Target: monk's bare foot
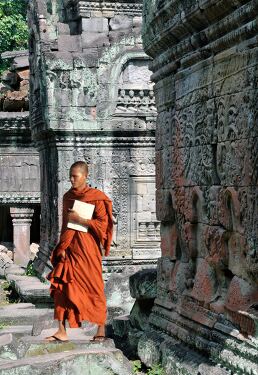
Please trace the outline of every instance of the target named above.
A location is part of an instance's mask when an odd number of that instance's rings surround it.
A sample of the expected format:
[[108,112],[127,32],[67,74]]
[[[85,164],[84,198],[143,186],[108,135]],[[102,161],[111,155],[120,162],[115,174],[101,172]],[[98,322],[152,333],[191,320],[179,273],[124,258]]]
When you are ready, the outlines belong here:
[[68,337],[66,333],[67,332],[63,332],[57,331],[56,333],[52,335],[45,338],[45,340],[49,342],[58,341],[68,341]]

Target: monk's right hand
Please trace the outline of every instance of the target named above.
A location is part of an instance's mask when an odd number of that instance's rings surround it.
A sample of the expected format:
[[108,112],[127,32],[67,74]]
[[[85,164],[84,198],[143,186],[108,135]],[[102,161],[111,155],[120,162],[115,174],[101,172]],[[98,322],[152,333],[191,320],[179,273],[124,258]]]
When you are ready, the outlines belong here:
[[61,259],[65,259],[66,257],[66,252],[64,251],[62,251],[60,255],[61,257]]

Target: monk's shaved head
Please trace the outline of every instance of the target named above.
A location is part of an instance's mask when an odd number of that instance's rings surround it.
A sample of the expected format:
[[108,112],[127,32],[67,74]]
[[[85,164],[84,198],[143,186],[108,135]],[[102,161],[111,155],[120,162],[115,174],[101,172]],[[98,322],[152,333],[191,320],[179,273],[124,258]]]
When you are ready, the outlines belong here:
[[70,169],[70,171],[74,168],[79,168],[87,177],[88,173],[88,166],[86,162],[82,161],[78,161],[74,163],[73,163]]

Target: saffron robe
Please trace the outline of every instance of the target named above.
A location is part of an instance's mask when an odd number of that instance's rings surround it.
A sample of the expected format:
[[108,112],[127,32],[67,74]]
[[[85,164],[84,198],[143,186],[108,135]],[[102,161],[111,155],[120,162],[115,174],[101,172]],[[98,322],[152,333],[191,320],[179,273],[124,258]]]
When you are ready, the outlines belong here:
[[[104,292],[104,284],[102,276],[102,261],[101,246],[104,248],[106,257],[109,254],[112,237],[112,229],[113,225],[112,216],[112,203],[108,197],[101,191],[86,186],[84,190],[79,192],[71,188],[64,196],[63,201],[63,224],[59,243],[53,251],[51,257],[51,262],[54,267],[48,276],[51,283],[50,294],[54,298],[55,306],[54,319],[61,321],[67,319],[71,328],[80,327],[83,319],[100,325],[105,324],[106,318],[106,300]],[[67,228],[68,218],[68,209],[73,207],[74,199],[96,205],[95,207],[92,219],[88,221],[88,232],[82,232]],[[65,250],[66,254],[65,259],[61,258],[61,253]]]

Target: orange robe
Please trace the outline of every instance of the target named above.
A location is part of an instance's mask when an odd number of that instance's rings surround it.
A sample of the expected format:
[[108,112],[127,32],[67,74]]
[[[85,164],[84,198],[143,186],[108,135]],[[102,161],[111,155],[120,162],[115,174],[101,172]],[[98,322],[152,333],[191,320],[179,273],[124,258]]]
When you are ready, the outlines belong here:
[[[54,267],[48,276],[51,283],[50,292],[52,297],[54,298],[55,306],[54,318],[61,321],[67,319],[71,328],[80,327],[83,320],[86,320],[101,325],[105,323],[106,319],[106,300],[104,292],[104,284],[102,276],[102,257],[100,246],[104,248],[106,257],[109,253],[112,237],[112,203],[108,197],[101,191],[86,186],[84,190],[79,192],[71,188],[64,196],[63,201],[63,224],[59,243],[53,251],[51,257],[51,261]],[[75,199],[95,205],[93,217],[89,222],[88,232],[83,232],[70,229],[67,228],[67,217],[68,209],[72,207]],[[66,256],[65,260],[59,255],[65,250]]]

